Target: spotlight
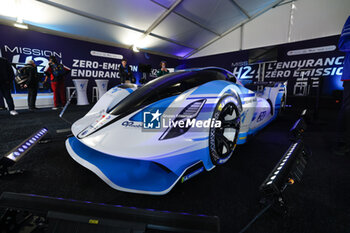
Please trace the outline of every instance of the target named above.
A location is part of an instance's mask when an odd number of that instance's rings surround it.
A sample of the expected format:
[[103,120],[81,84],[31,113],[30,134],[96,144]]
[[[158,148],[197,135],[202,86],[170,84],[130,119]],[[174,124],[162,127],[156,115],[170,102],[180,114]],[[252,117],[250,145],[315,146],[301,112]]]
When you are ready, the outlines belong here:
[[24,29],[28,29],[28,25],[27,25],[23,23],[16,22],[15,24],[14,22],[14,26],[18,28]]
[[264,193],[265,197],[280,196],[287,186],[301,181],[302,175],[307,163],[308,154],[304,147],[304,143],[300,140],[292,143],[288,150],[286,152],[260,187],[260,191]]
[[137,46],[135,45],[133,45],[133,51],[135,52],[139,52],[139,50]]
[[[307,149],[302,140],[296,137],[292,140],[292,143],[288,149],[271,172],[260,186],[260,192],[264,195],[260,201],[260,202],[264,207],[240,232],[241,233],[245,232],[251,225],[271,207],[279,213],[284,215],[288,213],[285,200],[282,194],[288,186],[293,185],[296,183],[300,182],[307,163],[308,157],[311,156],[311,151]],[[299,120],[293,125],[291,132],[301,138],[304,132],[306,125],[303,119],[308,111],[304,110]]]
[[47,128],[43,128],[34,133],[13,149],[3,156],[0,160],[0,176],[11,175],[20,173],[24,173],[23,172],[22,170],[17,170],[9,171],[8,168],[12,166],[17,162],[33,147],[46,135],[48,131]]

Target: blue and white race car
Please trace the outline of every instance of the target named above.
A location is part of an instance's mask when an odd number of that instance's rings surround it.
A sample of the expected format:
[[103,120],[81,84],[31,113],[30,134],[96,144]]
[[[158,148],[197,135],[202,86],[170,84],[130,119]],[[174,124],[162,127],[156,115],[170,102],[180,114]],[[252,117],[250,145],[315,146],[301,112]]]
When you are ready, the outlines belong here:
[[74,123],[72,127],[73,137],[67,138],[66,147],[73,160],[92,171],[113,188],[118,190],[137,193],[160,195],[168,193],[178,181],[183,182],[204,171],[208,171],[224,163],[233,155],[236,145],[245,143],[248,137],[253,135],[267,125],[276,118],[285,101],[286,93],[286,86],[282,83],[277,83],[259,92],[253,92],[245,87],[228,71],[220,68],[210,67],[198,69],[190,69],[167,74],[140,87],[133,84],[122,84],[111,89],[105,94],[100,99],[86,115]]

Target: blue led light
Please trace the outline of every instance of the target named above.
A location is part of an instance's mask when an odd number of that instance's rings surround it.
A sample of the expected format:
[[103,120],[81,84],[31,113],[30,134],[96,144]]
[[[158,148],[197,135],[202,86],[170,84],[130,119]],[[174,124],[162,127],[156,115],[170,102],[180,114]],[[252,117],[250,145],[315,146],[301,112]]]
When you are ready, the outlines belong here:
[[14,152],[15,157],[16,156],[19,156],[20,154],[20,153],[16,151],[17,152]]
[[22,148],[26,150],[27,149],[29,148],[25,145],[22,145]]
[[28,141],[33,144],[35,142],[33,141],[35,140],[31,139]]
[[[128,207],[121,205],[113,205],[102,203],[95,203],[88,201],[79,201],[72,199],[68,199],[57,197],[42,196],[34,194],[27,194],[30,196],[34,197],[38,197],[52,199],[62,200],[66,200],[74,202],[81,202],[90,204],[94,204],[106,206],[111,206],[124,208],[135,209],[139,209],[141,208],[133,207]],[[144,209],[144,210],[160,212],[165,213],[177,213],[175,212],[170,211],[162,210],[164,211],[152,209]],[[187,213],[183,212],[184,213],[179,213],[177,214],[186,215],[190,215],[194,216],[194,214]],[[208,215],[200,214],[195,215],[197,216],[204,217],[208,217]]]
[[182,212],[184,213],[180,213],[180,214],[185,215],[191,215],[188,213]]
[[18,148],[18,151],[22,153],[23,152],[25,151],[21,148]]
[[28,146],[31,146],[31,143],[30,142],[26,142],[27,147]]

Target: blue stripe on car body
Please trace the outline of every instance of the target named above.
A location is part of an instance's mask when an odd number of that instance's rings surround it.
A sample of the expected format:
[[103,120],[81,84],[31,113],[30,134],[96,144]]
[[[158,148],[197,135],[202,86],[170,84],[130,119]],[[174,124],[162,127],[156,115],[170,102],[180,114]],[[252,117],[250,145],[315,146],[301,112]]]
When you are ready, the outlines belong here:
[[126,88],[126,90],[130,93],[132,93],[134,90],[130,88]]

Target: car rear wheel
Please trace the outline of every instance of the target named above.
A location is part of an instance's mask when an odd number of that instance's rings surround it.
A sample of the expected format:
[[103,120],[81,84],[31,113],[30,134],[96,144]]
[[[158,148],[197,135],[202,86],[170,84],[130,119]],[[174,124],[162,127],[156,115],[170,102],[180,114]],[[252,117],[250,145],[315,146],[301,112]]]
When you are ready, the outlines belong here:
[[237,141],[240,127],[240,113],[237,106],[238,102],[234,96],[230,95],[224,95],[220,100],[217,105],[213,114],[213,119],[221,122],[221,127],[211,127],[209,133],[209,149],[211,160],[214,165],[224,164],[232,155],[236,146]]

